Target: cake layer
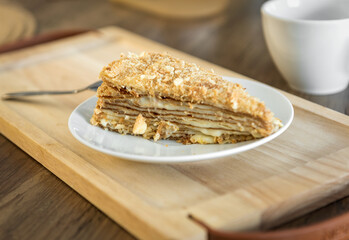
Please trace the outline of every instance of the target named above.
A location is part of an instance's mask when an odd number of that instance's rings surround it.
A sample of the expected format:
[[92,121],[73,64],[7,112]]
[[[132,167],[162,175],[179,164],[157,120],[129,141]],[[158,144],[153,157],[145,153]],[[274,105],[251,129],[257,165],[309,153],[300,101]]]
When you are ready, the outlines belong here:
[[[223,130],[219,137],[202,133],[202,129],[196,129],[190,126],[164,121],[159,121],[155,119],[146,119],[146,131],[140,134],[147,139],[153,139],[156,141],[160,139],[169,139],[176,140],[185,144],[192,143],[208,144],[209,143],[234,143],[254,139],[251,135],[247,133],[245,135],[238,132],[229,131],[225,132]],[[97,110],[98,114],[94,114],[91,120],[92,125],[96,125],[108,130],[115,131],[121,134],[126,134],[139,135],[134,133],[134,127],[138,116],[119,115],[109,110]],[[219,130],[211,130],[214,131],[221,131]]]
[[[158,121],[161,120],[172,122],[181,125],[189,126],[196,129],[202,129],[202,133],[215,130],[219,130],[223,131],[234,132],[245,135],[250,134],[256,137],[262,137],[258,130],[252,126],[256,126],[252,120],[244,119],[239,121],[235,121],[228,119],[221,118],[221,120],[214,119],[214,116],[194,114],[187,112],[187,114],[183,114],[182,112],[172,111],[149,109],[134,109],[134,107],[126,107],[118,105],[104,104],[102,102],[102,106],[100,109],[104,111],[113,112],[120,116],[124,115],[129,116],[136,117],[140,114],[147,119],[154,119]],[[218,133],[212,133],[209,135],[219,136]]]
[[[140,112],[151,112],[154,116],[158,115],[162,116],[171,115],[175,115],[179,116],[188,115],[188,121],[194,118],[203,119],[219,122],[229,122],[236,125],[232,129],[244,131],[244,127],[250,128],[246,131],[250,131],[255,137],[262,137],[267,136],[276,131],[281,126],[281,122],[275,118],[268,122],[261,118],[253,116],[247,113],[239,112],[237,110],[231,111],[216,106],[212,106],[204,104],[199,104],[183,101],[179,101],[169,98],[161,98],[136,94],[132,94],[122,89],[118,89],[114,87],[110,87],[108,83],[103,83],[101,87],[98,91],[98,95],[103,101],[101,108],[117,109],[127,113],[128,109]],[[227,127],[232,127],[231,125]]]

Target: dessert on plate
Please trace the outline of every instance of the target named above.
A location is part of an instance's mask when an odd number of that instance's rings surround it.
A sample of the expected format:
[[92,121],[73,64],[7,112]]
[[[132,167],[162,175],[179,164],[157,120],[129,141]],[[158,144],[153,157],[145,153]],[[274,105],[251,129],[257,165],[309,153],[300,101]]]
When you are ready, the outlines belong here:
[[194,144],[233,143],[266,137],[279,129],[283,125],[265,105],[262,101],[248,94],[241,85],[225,80],[211,70],[206,70],[196,65],[174,57],[166,53],[155,53],[145,52],[139,55],[131,53],[127,55],[121,55],[120,59],[115,61],[104,67],[100,74],[100,78],[104,81],[97,91],[98,100],[91,120],[91,124],[122,134],[138,135],[156,141],[160,139],[171,139],[186,144]]

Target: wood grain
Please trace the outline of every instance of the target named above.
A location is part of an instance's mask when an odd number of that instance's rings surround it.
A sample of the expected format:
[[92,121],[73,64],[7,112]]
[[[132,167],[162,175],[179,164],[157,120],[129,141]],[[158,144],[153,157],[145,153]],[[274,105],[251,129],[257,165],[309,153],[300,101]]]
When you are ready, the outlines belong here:
[[[71,1],[15,0],[33,12],[37,19],[40,33],[67,28],[95,28],[110,24],[117,25],[190,54],[210,61],[227,68],[267,83],[340,112],[348,114],[349,100],[349,90],[337,94],[326,96],[312,96],[295,92],[290,89],[275,68],[270,58],[263,39],[259,15],[259,8],[263,1],[251,0],[237,0],[231,3],[230,7],[219,17],[197,21],[184,21],[180,22],[156,17],[119,6],[113,5],[105,1],[97,1],[93,0],[83,1],[77,0]],[[8,222],[14,212],[1,212],[0,238],[7,239],[17,235],[16,226],[20,224],[19,230],[30,229],[31,223],[36,222],[37,227],[25,236],[21,236],[22,239],[34,238],[38,239],[42,238],[40,232],[50,230],[50,239],[61,238],[62,232],[51,228],[46,225],[46,220],[70,224],[63,231],[77,230],[83,233],[78,234],[64,235],[66,239],[92,239],[97,238],[84,223],[93,221],[93,230],[98,232],[100,238],[107,239],[126,239],[131,236],[103,214],[73,191],[51,174],[47,174],[45,179],[46,185],[46,192],[51,192],[43,200],[40,195],[30,191],[24,191],[21,195],[40,205],[44,205],[50,202],[50,207],[60,206],[59,210],[67,213],[63,215],[51,215],[39,214],[35,208],[24,208],[20,215],[30,219],[22,225],[20,217]],[[0,159],[4,160],[6,152],[17,152],[22,153],[26,161],[32,162],[32,166],[28,169],[20,167],[24,162],[12,161],[13,169],[7,169],[9,163],[0,165],[1,176],[6,176],[6,181],[2,185],[14,184],[24,178],[30,178],[38,169],[48,172],[17,147],[10,148],[9,140],[3,140],[8,144],[2,144],[0,150]],[[298,227],[332,217],[348,210],[348,197],[335,203],[282,226],[281,228]],[[61,195],[68,196],[75,201],[81,201],[87,204],[78,204],[80,211],[71,211],[70,203],[62,199]],[[3,197],[11,194],[11,189],[1,187],[1,193],[0,202]],[[40,189],[42,182],[37,181],[32,184]],[[56,185],[62,186],[56,193]],[[9,171],[7,175],[2,174]]]

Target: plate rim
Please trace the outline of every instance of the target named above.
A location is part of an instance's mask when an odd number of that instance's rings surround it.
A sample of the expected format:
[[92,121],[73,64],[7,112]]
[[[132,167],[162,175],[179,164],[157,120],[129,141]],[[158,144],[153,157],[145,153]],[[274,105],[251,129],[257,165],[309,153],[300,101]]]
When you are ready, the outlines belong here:
[[[278,95],[280,97],[284,99],[289,106],[291,111],[291,115],[289,121],[280,129],[276,132],[264,138],[259,139],[252,143],[235,148],[228,149],[212,152],[201,154],[194,155],[172,156],[149,156],[133,154],[125,153],[117,151],[113,151],[109,149],[99,147],[89,142],[82,138],[76,133],[71,124],[72,118],[79,108],[88,102],[97,97],[93,96],[87,99],[78,105],[72,112],[69,117],[68,122],[68,126],[69,130],[74,137],[81,143],[93,149],[106,154],[116,157],[133,161],[151,163],[175,163],[192,162],[224,157],[235,154],[244,152],[252,149],[262,145],[276,138],[286,131],[293,121],[294,117],[294,109],[292,104],[288,98],[284,95],[277,89],[268,85],[254,80],[237,78],[228,76],[223,76],[224,79],[231,80],[235,79],[240,80],[252,82],[257,85],[268,88]],[[97,127],[96,125],[91,127]]]

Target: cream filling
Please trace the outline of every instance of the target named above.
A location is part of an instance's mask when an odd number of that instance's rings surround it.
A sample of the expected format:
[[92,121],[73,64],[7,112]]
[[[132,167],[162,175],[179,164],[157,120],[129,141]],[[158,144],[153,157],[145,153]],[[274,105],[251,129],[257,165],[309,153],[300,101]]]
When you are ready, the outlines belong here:
[[190,139],[192,143],[206,144],[210,144],[215,143],[215,141],[214,137],[205,135],[196,134],[192,136],[191,135]]
[[[132,102],[138,101],[139,105],[146,108],[160,108],[168,110],[183,111],[187,111],[188,109],[188,103],[181,102],[181,103],[186,105],[182,106],[168,102],[163,101],[160,99],[153,97],[143,96],[145,97],[141,97],[130,100]],[[189,107],[192,108],[200,107],[200,109],[213,109],[209,106],[194,104],[190,104]]]
[[[213,136],[218,137],[224,134],[234,134],[247,135],[255,129],[251,127],[246,127],[239,123],[234,124],[226,122],[216,122],[188,117],[184,116],[172,116],[168,117],[164,116],[160,119],[162,120],[171,122],[173,121],[184,124],[191,125],[195,130],[199,131],[204,134]],[[138,111],[130,109],[124,109],[122,107],[118,109],[123,109],[125,115],[130,114],[137,115]],[[117,114],[111,110],[103,109],[103,111],[111,115]],[[257,133],[252,134],[256,137],[260,137],[261,136]]]
[[[110,122],[104,119],[102,119],[98,122],[105,128],[109,127],[108,126],[109,123],[110,125]],[[121,129],[125,128],[125,125],[123,124],[116,124],[114,127],[114,129]]]
[[[201,126],[204,125],[203,127],[192,125],[193,121],[181,121],[177,119],[176,121],[180,122],[179,123],[179,127],[181,122],[185,124],[189,124],[191,125],[186,127],[190,129],[190,130],[197,133],[198,134],[215,137],[219,137],[225,134],[245,135],[249,135],[251,134],[247,131],[242,132],[234,130],[233,126],[232,128],[226,130],[222,129],[211,129],[216,127],[209,122],[201,120],[197,120],[202,123]],[[116,118],[127,118],[131,120],[132,121],[133,121],[137,118],[135,116],[131,116],[118,114],[110,110],[105,109],[101,110],[106,114],[105,119],[101,119],[100,121],[102,126],[106,127],[107,122],[112,120]],[[123,124],[117,124],[116,129],[121,128],[126,126]],[[165,118],[161,120],[172,122],[171,119],[167,119]],[[258,136],[260,135],[256,133],[252,135],[259,137]]]
[[191,114],[195,118],[201,118],[200,115],[204,115],[206,120],[222,120],[227,117],[228,121],[236,121],[235,125],[236,125],[240,128],[235,128],[235,130],[240,130],[241,125],[242,124],[238,122],[244,122],[252,118],[244,116],[238,116],[220,111],[220,109],[215,107],[197,104],[192,104],[185,102],[175,102],[166,100],[166,101],[159,99],[151,97],[139,97],[125,100],[121,99],[118,101],[110,101],[106,100],[105,105],[111,104],[112,108],[119,109],[124,109],[125,113],[127,110],[125,108],[135,111],[148,111],[150,113],[155,111],[161,115],[162,113],[167,114],[177,115],[180,117],[184,117],[183,115],[187,114]]
[[[261,135],[254,129],[250,127],[243,127],[240,123],[234,124],[224,123],[222,126],[222,123],[212,122],[206,120],[194,119],[189,119],[183,116],[182,116],[175,120],[186,124],[188,123],[194,127],[196,131],[200,131],[203,135],[215,137],[219,137],[225,134],[232,134],[233,131],[235,134],[248,135],[248,132],[255,137],[261,137]],[[185,102],[180,102],[180,104],[185,104],[181,106],[177,104],[166,101],[153,97],[144,96],[138,98],[128,99],[131,103],[135,103],[143,108],[154,109],[164,109],[172,111],[185,112],[189,110],[188,108],[192,109],[195,108],[206,109],[212,111],[212,107],[203,105],[193,104],[189,104]],[[229,129],[223,130],[211,129],[214,128],[223,128],[221,127]],[[275,125],[279,125],[281,123],[277,120],[273,120],[276,121]],[[171,121],[171,119],[164,119],[163,120]],[[102,126],[106,125],[103,121]],[[241,117],[240,120],[244,120]],[[236,130],[241,131],[240,133]]]
[[220,137],[222,134],[227,133],[226,131],[218,130],[201,129],[200,129],[198,129],[200,132],[206,135],[208,135],[216,137]]

